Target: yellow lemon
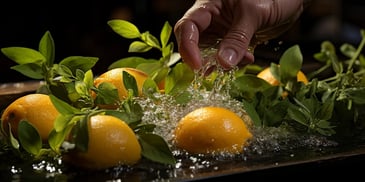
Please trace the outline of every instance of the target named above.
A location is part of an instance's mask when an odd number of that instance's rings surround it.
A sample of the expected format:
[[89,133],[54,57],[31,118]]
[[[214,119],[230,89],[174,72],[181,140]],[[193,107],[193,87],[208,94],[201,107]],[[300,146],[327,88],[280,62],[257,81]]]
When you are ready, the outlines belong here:
[[[269,83],[274,86],[278,86],[280,83],[273,75],[270,70],[270,67],[267,67],[257,74],[257,78],[258,77],[268,82]],[[297,81],[299,82],[303,82],[305,84],[309,83],[308,82],[308,80],[306,76],[303,72],[299,70],[299,72],[297,74]]]
[[48,140],[48,136],[50,132],[53,128],[55,120],[59,114],[59,113],[54,106],[51,101],[49,96],[44,94],[39,94],[33,93],[35,94],[30,94],[20,97],[11,103],[3,112],[1,118],[2,126],[2,130],[7,136],[9,133],[9,123],[11,126],[11,131],[16,138],[18,135],[18,126],[20,121],[25,120],[32,124],[36,129],[40,135],[43,141]]
[[122,68],[115,68],[107,71],[103,73],[94,80],[94,84],[96,87],[102,83],[104,82],[108,82],[114,85],[118,90],[118,94],[121,99],[126,98],[128,95],[128,91],[125,87],[123,81],[123,71],[125,71],[130,74],[135,78],[137,84],[138,90],[138,95],[142,95],[142,91],[143,85],[145,81],[148,77],[148,75],[140,70],[134,68],[130,68],[124,67]]
[[96,115],[92,116],[88,122],[88,134],[89,138],[87,151],[85,152],[78,151],[77,149],[65,155],[66,160],[72,163],[77,166],[85,168],[94,169],[104,169],[120,165],[132,165],[138,162],[141,158],[141,147],[138,141],[137,137],[132,129],[125,122],[118,118],[113,116],[105,115]]
[[216,154],[220,153],[235,154],[243,152],[243,148],[247,145],[248,141],[252,136],[243,119],[233,112],[225,108],[219,107],[201,107],[189,113],[180,120],[174,132],[175,137],[174,142],[177,147],[194,154]]

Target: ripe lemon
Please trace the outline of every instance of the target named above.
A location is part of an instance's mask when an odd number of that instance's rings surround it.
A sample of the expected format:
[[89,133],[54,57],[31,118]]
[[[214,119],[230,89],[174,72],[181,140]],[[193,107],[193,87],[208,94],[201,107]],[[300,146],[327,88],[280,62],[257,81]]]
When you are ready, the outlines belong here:
[[[257,74],[257,78],[258,77],[268,82],[269,83],[274,86],[278,86],[280,83],[273,75],[270,70],[270,67],[267,67]],[[297,81],[299,82],[303,82],[305,84],[309,83],[308,82],[308,80],[306,76],[303,72],[299,70],[299,72],[297,74]]]
[[180,120],[175,130],[175,135],[174,142],[177,147],[194,154],[220,154],[218,153],[234,154],[241,153],[248,140],[252,137],[252,135],[245,123],[240,117],[233,112],[225,108],[219,107],[201,107],[189,113]]
[[148,75],[142,71],[134,68],[130,68],[125,67],[121,68],[115,68],[107,71],[103,73],[94,80],[94,84],[96,87],[102,83],[103,82],[108,82],[113,84],[118,90],[119,99],[120,98],[122,99],[128,96],[128,91],[125,87],[123,81],[123,71],[125,71],[130,74],[135,78],[137,84],[138,90],[138,95],[142,95],[142,91],[143,85],[145,81],[148,77]]
[[85,168],[94,169],[104,169],[112,167],[119,165],[132,165],[138,162],[141,158],[141,147],[138,141],[137,137],[132,129],[123,121],[116,117],[107,115],[96,115],[92,116],[88,122],[88,134],[89,138],[88,149],[85,153],[77,150],[73,151],[70,151],[70,153],[65,155],[65,160],[70,162],[77,166]]
[[11,126],[11,131],[16,138],[18,135],[18,126],[20,121],[25,120],[31,123],[36,129],[40,135],[43,141],[48,141],[48,136],[54,125],[54,122],[59,113],[54,106],[51,101],[49,96],[44,94],[40,94],[34,93],[35,94],[30,94],[20,97],[11,103],[3,112],[1,118],[3,132],[7,135],[9,134],[9,123]]

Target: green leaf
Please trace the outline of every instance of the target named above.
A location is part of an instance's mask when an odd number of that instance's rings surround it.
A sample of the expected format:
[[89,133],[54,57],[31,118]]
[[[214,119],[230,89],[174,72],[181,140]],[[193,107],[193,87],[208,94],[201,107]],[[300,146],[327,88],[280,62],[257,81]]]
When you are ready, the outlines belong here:
[[98,104],[113,104],[118,102],[120,98],[119,97],[118,93],[118,89],[112,84],[108,82],[103,82],[98,86],[97,91],[97,96],[95,99],[95,103]]
[[149,62],[145,63],[142,63],[137,66],[136,69],[140,70],[144,72],[151,77],[153,73],[154,73],[162,68],[164,66],[159,62]]
[[42,147],[42,142],[41,137],[35,127],[30,123],[26,121],[20,121],[18,128],[18,135],[20,143],[25,150],[30,153],[34,155],[38,155]]
[[341,45],[340,49],[341,53],[350,58],[351,58],[356,55],[356,48],[352,45],[347,43],[343,43],[345,44]]
[[263,118],[264,122],[263,122],[266,126],[275,127],[279,127],[282,122],[285,118],[288,112],[289,102],[285,102],[288,100],[283,100],[285,101],[278,102],[274,102],[274,104],[270,105],[270,107],[265,109],[264,120]]
[[160,92],[159,91],[159,89],[156,83],[153,79],[149,78],[147,78],[144,82],[142,89],[143,95],[147,96],[152,98],[154,93]]
[[306,114],[303,113],[299,107],[292,105],[290,105],[288,109],[288,116],[292,119],[296,121],[304,126],[308,126],[309,122],[308,121],[308,117],[307,119]]
[[255,126],[261,126],[261,122],[262,124],[260,117],[257,112],[254,105],[251,103],[245,100],[241,100],[242,103],[245,110],[250,117],[250,118]]
[[98,58],[94,57],[75,56],[69,56],[61,61],[59,64],[67,67],[75,74],[77,69],[79,69],[85,72],[89,70],[94,67],[98,60]]
[[78,109],[70,105],[66,102],[62,100],[51,94],[52,95],[49,95],[51,100],[53,104],[60,114],[64,114],[66,115],[78,113],[79,111]]
[[139,135],[139,139],[142,149],[142,155],[146,158],[152,161],[157,162],[164,164],[170,164],[172,165],[176,163],[176,161],[172,153],[167,144],[161,136],[149,133],[145,133],[147,134],[141,134]]
[[78,81],[76,81],[75,84],[75,89],[78,94],[78,95],[83,96],[88,95],[89,90],[84,82]]
[[279,66],[280,64],[280,82],[284,84],[285,84],[290,80],[294,80],[296,81],[298,71],[301,69],[303,60],[303,57],[301,53],[299,45],[294,45],[286,50],[280,59]]
[[65,138],[69,136],[69,134],[72,129],[73,125],[69,125],[68,127],[61,131],[57,132],[57,131],[53,129],[50,133],[49,135],[48,142],[50,146],[51,149],[56,152],[60,154],[61,153],[60,148],[65,140]]
[[272,87],[269,83],[262,79],[254,75],[248,74],[247,74],[236,78],[233,82],[233,84],[237,90],[237,92],[240,92],[244,94],[248,94],[250,97],[251,98],[258,92],[262,92],[267,89],[271,87]]
[[166,47],[167,43],[168,44],[172,30],[172,28],[168,21],[165,22],[160,34],[161,47],[163,48]]
[[111,27],[113,31],[125,38],[131,39],[140,37],[141,35],[139,29],[133,24],[127,21],[123,20],[111,20],[107,22],[110,27]]
[[146,43],[141,41],[135,41],[130,44],[128,52],[146,52],[152,49],[152,47]]
[[117,110],[106,110],[105,113],[105,115],[109,115],[114,116],[120,119],[129,125],[130,123],[135,122],[136,122],[136,120],[132,120],[130,116],[130,114],[125,111]]
[[58,116],[54,122],[54,129],[56,133],[57,131],[57,133],[65,129],[67,126],[72,120],[74,116],[75,115],[70,114],[66,115],[67,114],[62,114],[58,115]]
[[140,57],[136,57],[135,56],[131,57],[123,58],[112,63],[108,68],[108,70],[115,68],[119,68],[126,67],[136,68],[139,65],[143,63],[148,63],[152,61],[158,61],[154,59],[148,59]]
[[55,48],[54,41],[52,37],[50,32],[48,31],[46,31],[46,32],[41,39],[39,45],[39,51],[46,59],[46,64],[48,67],[52,67],[53,64],[55,59]]
[[134,131],[135,133],[139,135],[139,134],[152,133],[156,127],[156,125],[154,124],[143,124],[141,125],[131,126],[131,127]]
[[44,63],[46,62],[46,58],[39,52],[33,49],[21,47],[9,47],[5,48],[2,48],[1,50],[4,55],[18,64],[37,63]]
[[318,114],[316,115],[317,117],[318,118],[322,120],[326,120],[326,121],[330,119],[331,119],[334,108],[334,97],[332,97],[328,99],[322,104],[324,105],[320,106]]
[[92,88],[94,84],[94,78],[92,70],[88,70],[84,75],[84,77],[83,81],[86,85],[88,89]]
[[139,94],[139,92],[136,80],[133,75],[129,74],[127,71],[123,71],[123,83],[126,89],[128,90],[132,90],[134,96],[138,96]]
[[360,87],[358,88],[351,88],[345,89],[345,92],[348,97],[352,100],[353,100],[354,103],[361,104],[365,104],[365,87]]
[[15,70],[28,77],[34,79],[43,79],[44,77],[44,75],[43,70],[41,65],[37,63],[25,63],[27,64],[23,64],[12,66],[11,69]]
[[75,140],[75,144],[77,149],[83,152],[86,152],[88,149],[89,138],[88,131],[88,120],[90,120],[90,117],[84,116],[86,117],[82,117],[82,119],[77,122],[73,129],[74,129]]
[[172,70],[166,78],[165,89],[165,93],[168,94],[173,94],[171,95],[177,94],[182,91],[186,89],[190,85],[194,78],[194,73],[191,69],[190,67],[183,63],[179,63],[175,65]]
[[141,36],[141,40],[143,41],[148,45],[155,48],[160,49],[161,49],[160,44],[157,38],[151,34],[147,31],[148,32],[144,32]]
[[70,68],[65,65],[59,65],[57,68],[57,73],[62,76],[64,77],[62,79],[70,79],[70,81],[71,83],[71,79],[70,78],[74,77],[73,76],[73,74]]
[[20,147],[20,145],[18,141],[14,136],[12,132],[11,125],[12,124],[8,123],[9,128],[10,142],[12,147],[16,149],[19,149]]

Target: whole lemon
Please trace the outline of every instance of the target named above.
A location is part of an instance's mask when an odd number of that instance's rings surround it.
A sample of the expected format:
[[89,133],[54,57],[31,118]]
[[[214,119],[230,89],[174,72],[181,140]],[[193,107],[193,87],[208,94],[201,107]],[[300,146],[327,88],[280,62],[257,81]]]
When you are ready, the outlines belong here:
[[228,109],[220,107],[212,107],[202,107],[192,111],[183,117],[179,122],[175,130],[174,136],[175,134],[174,142],[177,147],[185,150],[190,153],[197,154],[217,154],[222,153],[235,154],[243,152],[243,149],[247,142],[252,136],[244,121],[236,114]]
[[[274,86],[278,86],[280,84],[279,80],[276,79],[273,75],[270,70],[270,67],[267,67],[258,73],[257,76],[258,77],[266,81],[270,84]],[[305,74],[300,70],[299,71],[297,74],[297,81],[299,82],[303,82],[305,84],[309,83],[308,82],[308,80]]]
[[91,117],[88,123],[88,148],[86,152],[83,152],[76,149],[65,154],[65,160],[68,161],[77,166],[90,169],[104,169],[120,165],[132,165],[138,162],[141,158],[141,147],[133,130],[122,120],[116,117],[108,115],[96,115]]
[[143,85],[145,81],[148,77],[148,75],[140,70],[134,68],[124,67],[122,68],[115,68],[107,71],[103,73],[94,80],[94,84],[96,87],[102,83],[103,82],[108,82],[112,84],[118,89],[118,94],[120,99],[121,98],[122,99],[128,96],[128,91],[125,87],[123,81],[123,71],[125,71],[130,74],[135,78],[137,84],[138,90],[138,95],[142,95],[142,91]]
[[40,135],[43,141],[48,141],[48,136],[50,132],[53,128],[55,120],[59,114],[59,113],[52,103],[48,95],[42,94],[33,93],[20,97],[7,106],[3,112],[1,118],[2,126],[2,130],[7,136],[9,133],[9,123],[11,126],[11,130],[12,134],[16,137],[18,136],[18,128],[19,122],[23,120],[27,121],[33,125]]

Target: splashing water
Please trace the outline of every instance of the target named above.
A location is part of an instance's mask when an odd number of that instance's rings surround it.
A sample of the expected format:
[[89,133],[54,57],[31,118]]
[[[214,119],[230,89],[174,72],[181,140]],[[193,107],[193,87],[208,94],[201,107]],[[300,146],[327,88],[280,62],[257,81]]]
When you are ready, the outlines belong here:
[[[270,155],[275,153],[302,147],[313,148],[318,148],[326,146],[336,146],[337,144],[322,137],[318,137],[309,135],[299,135],[283,127],[271,127],[261,128],[250,125],[251,120],[240,101],[236,100],[229,95],[230,88],[230,83],[235,80],[234,73],[238,67],[229,71],[225,70],[218,64],[215,56],[217,49],[210,47],[201,51],[203,59],[204,65],[202,69],[195,72],[195,77],[187,91],[191,94],[192,98],[188,103],[183,105],[177,104],[173,97],[166,94],[162,94],[156,93],[154,98],[158,98],[158,102],[149,98],[139,101],[144,111],[144,116],[141,120],[146,123],[152,123],[156,125],[155,133],[163,137],[174,150],[174,155],[179,156],[187,160],[178,160],[176,166],[176,170],[182,167],[192,169],[199,169],[203,166],[213,166],[212,161],[227,160],[227,157],[237,159],[246,160],[248,155]],[[240,156],[230,156],[226,155],[214,156],[214,159],[208,157],[203,155],[193,156],[174,148],[173,143],[173,132],[181,118],[190,112],[196,109],[205,106],[213,106],[224,107],[234,112],[245,121],[253,136],[248,145]],[[204,85],[208,74],[212,73],[213,69],[215,75],[211,89],[206,89]]]

